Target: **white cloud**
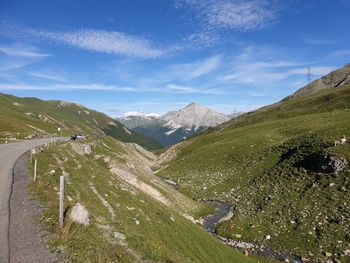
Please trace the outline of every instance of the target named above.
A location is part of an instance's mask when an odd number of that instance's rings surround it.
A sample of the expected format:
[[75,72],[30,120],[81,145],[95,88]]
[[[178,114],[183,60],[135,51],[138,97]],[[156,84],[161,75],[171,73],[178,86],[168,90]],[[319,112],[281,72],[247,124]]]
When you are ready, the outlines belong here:
[[176,7],[183,8],[190,8],[195,12],[195,16],[204,27],[213,28],[234,29],[244,31],[249,31],[267,27],[276,21],[282,4],[279,1],[279,8],[276,4],[276,1],[272,0],[245,0],[247,1],[239,0],[176,0]]
[[186,86],[174,84],[167,84],[166,87],[169,91],[171,91],[188,94],[210,94],[217,95],[224,94],[224,92],[219,89],[211,88],[197,88],[189,86]]
[[199,49],[205,47],[209,47],[219,43],[220,39],[219,35],[209,32],[200,32],[198,33],[194,33],[188,36],[183,39],[184,43],[183,46],[186,47],[197,49]]
[[265,105],[261,104],[252,104],[246,103],[242,102],[244,103],[228,104],[223,104],[225,103],[219,104],[212,104],[208,105],[208,107],[218,112],[229,115],[230,114],[242,112],[247,112],[255,110]]
[[[327,74],[336,69],[335,67],[323,66],[325,67],[319,67],[315,66],[317,67],[310,67],[310,70],[311,74],[319,76],[322,76]],[[285,73],[287,77],[294,74],[297,75],[306,75],[308,72],[308,68],[298,68],[287,71],[286,73]]]
[[172,84],[168,84],[164,87],[138,87],[124,86],[110,85],[95,83],[91,84],[71,83],[59,83],[44,85],[27,84],[23,83],[9,84],[0,83],[0,90],[41,90],[58,91],[81,90],[90,90],[107,91],[116,92],[139,93],[149,93],[153,92],[162,93],[170,93],[193,94],[223,94],[222,90],[210,88],[196,88],[187,86],[183,86]]
[[222,58],[219,54],[214,56],[210,57],[190,63],[175,64],[171,65],[163,70],[159,75],[166,77],[168,81],[175,80],[181,80],[186,81],[195,79],[205,75],[214,71],[220,67]]
[[153,58],[166,56],[171,51],[156,47],[154,43],[144,37],[129,35],[122,32],[90,29],[86,29],[63,31],[49,31],[20,26],[13,24],[4,22],[0,24],[0,34],[10,36],[23,38],[27,37],[53,41],[57,43],[96,52],[118,55],[123,55],[142,58]]
[[44,85],[24,84],[19,83],[17,84],[0,84],[0,90],[47,90],[54,91],[77,90],[94,90],[122,92],[136,92],[140,91],[136,88],[132,87],[123,87],[101,84],[77,84],[71,83],[73,84],[56,84]]
[[34,59],[40,59],[45,58],[50,56],[50,54],[45,53],[38,51],[38,49],[34,47],[29,46],[25,46],[17,44],[16,45],[4,46],[0,46],[0,53],[2,53],[8,56],[13,57],[25,58]]
[[30,71],[32,72],[27,72],[26,74],[32,77],[38,78],[40,79],[44,79],[52,81],[61,82],[65,82],[67,79],[61,74],[59,74],[55,72],[47,71],[38,72],[34,72]]
[[147,113],[140,111],[131,111],[123,113],[122,117],[135,116],[142,116],[153,117],[157,117],[161,116],[160,114],[156,113]]
[[303,40],[306,44],[313,45],[329,45],[334,44],[337,42],[334,40],[326,39],[322,38],[318,38],[305,35],[303,36]]
[[32,46],[26,46],[19,44],[15,44],[11,45],[0,45],[0,74],[1,78],[7,81],[14,82],[18,82],[19,71],[18,70],[51,56],[50,54],[45,53],[41,51],[37,48]]
[[350,49],[344,49],[342,50],[338,50],[333,52],[328,56],[331,57],[339,57],[350,56]]

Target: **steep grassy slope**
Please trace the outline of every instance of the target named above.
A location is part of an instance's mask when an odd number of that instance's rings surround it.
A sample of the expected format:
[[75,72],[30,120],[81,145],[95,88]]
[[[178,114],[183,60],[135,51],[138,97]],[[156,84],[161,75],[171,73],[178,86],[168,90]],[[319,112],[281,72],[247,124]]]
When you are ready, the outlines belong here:
[[[350,85],[345,85],[340,88],[327,89],[308,95],[287,99],[279,103],[239,117],[178,146],[178,156],[167,164],[158,174],[176,181],[181,191],[196,199],[204,198],[225,200],[233,205],[235,215],[231,220],[220,225],[218,231],[220,235],[232,238],[239,236],[243,240],[266,245],[280,251],[287,251],[318,261],[324,261],[326,252],[331,253],[333,258],[339,258],[343,262],[350,262],[350,257],[343,254],[350,253],[350,216],[350,174],[348,168],[338,174],[320,173],[312,167],[317,166],[315,156],[319,156],[323,152],[346,159],[349,164],[350,149],[349,144],[334,147],[334,141],[344,134],[350,137]],[[272,239],[265,239],[269,234]]]
[[[268,262],[260,259],[244,257],[205,232],[197,225],[186,219],[182,214],[195,214],[202,210],[202,205],[184,196],[153,175],[150,167],[155,159],[154,155],[134,144],[125,144],[107,137],[96,140],[90,140],[83,143],[71,142],[59,144],[55,149],[46,150],[38,154],[39,166],[38,172],[39,178],[37,182],[31,184],[31,188],[39,197],[43,205],[48,208],[40,218],[49,231],[55,234],[51,242],[51,246],[59,251],[62,256],[70,262],[203,262]],[[66,179],[66,206],[67,210],[64,228],[60,230],[58,226],[58,195],[59,175],[64,174]],[[90,225],[85,227],[72,222],[68,216],[73,205],[78,202],[87,208],[90,214]],[[91,154],[85,154],[85,147],[91,147]],[[55,176],[47,175],[53,168],[56,172]]]
[[135,142],[149,149],[161,148],[160,144],[150,138],[129,130],[120,123],[116,121],[104,114],[84,107],[80,105],[64,101],[44,101],[34,98],[20,98],[13,96],[0,93],[0,139],[2,140],[6,137],[17,137],[21,138],[34,136],[35,134],[39,135],[48,134],[57,134],[59,126],[62,130],[62,134],[68,136],[77,132],[83,132],[87,134],[106,134],[126,142]]

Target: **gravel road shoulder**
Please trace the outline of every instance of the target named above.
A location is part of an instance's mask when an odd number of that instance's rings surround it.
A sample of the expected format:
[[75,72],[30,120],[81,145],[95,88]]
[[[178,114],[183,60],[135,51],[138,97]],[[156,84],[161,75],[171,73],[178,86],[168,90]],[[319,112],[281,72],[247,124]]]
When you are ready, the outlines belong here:
[[28,154],[23,154],[17,161],[14,168],[13,186],[10,204],[10,233],[9,237],[10,241],[10,262],[13,263],[34,263],[38,262],[42,263],[57,262],[57,257],[47,248],[48,234],[41,230],[39,222],[34,219],[35,216],[39,215],[42,210],[39,203],[35,197],[28,192],[28,183],[30,179],[27,169],[28,159]]

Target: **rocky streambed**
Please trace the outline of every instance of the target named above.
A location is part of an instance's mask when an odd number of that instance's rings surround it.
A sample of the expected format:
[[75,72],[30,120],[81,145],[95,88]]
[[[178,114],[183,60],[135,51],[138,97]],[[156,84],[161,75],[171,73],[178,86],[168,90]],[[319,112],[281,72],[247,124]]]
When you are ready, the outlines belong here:
[[300,263],[304,262],[301,257],[293,255],[287,253],[279,252],[273,250],[263,245],[258,245],[253,243],[227,238],[222,237],[217,234],[216,229],[217,224],[223,221],[228,220],[233,216],[231,209],[231,205],[222,201],[214,200],[206,201],[215,207],[215,212],[211,215],[207,216],[204,220],[203,225],[203,229],[210,233],[219,239],[227,245],[231,247],[239,250],[243,252],[246,248],[249,252],[251,254],[262,256],[288,262]]

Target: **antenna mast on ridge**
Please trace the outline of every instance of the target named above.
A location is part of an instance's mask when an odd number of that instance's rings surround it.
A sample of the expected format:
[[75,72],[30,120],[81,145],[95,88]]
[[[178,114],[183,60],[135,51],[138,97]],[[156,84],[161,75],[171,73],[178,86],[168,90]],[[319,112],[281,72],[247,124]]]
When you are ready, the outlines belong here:
[[308,70],[307,77],[308,85],[311,81],[311,69],[309,65]]

